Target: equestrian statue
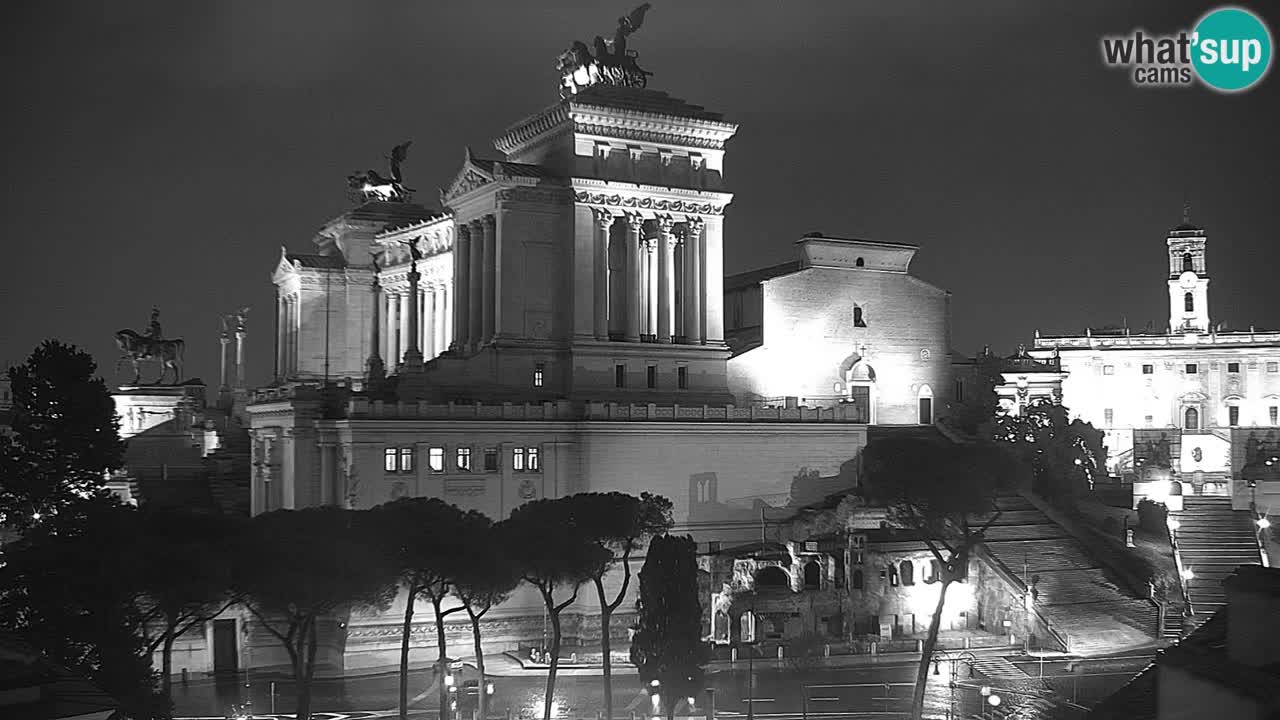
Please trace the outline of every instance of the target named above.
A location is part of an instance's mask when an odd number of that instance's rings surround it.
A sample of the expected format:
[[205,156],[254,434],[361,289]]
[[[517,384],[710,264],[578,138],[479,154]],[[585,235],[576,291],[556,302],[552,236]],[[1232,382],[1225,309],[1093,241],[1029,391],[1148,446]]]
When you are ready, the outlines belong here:
[[131,329],[124,329],[116,332],[114,336],[122,355],[117,364],[117,370],[120,364],[127,361],[132,364],[134,375],[132,384],[140,384],[140,362],[145,361],[158,361],[161,365],[161,374],[154,384],[162,384],[170,368],[173,372],[172,384],[176,385],[181,379],[183,356],[185,344],[183,339],[167,339],[163,337],[158,308],[153,307],[146,334],[141,334]]
[[407,159],[407,150],[413,141],[408,141],[394,147],[387,159],[391,176],[387,178],[372,169],[362,172],[356,171],[347,177],[349,191],[363,202],[374,200],[393,202],[407,202],[413,191],[404,186],[400,165]]

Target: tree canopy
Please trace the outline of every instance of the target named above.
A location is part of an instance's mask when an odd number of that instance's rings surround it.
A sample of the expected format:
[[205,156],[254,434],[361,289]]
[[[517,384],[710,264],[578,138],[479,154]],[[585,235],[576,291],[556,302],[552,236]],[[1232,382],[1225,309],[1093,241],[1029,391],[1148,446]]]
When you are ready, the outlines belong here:
[[644,565],[639,573],[640,588],[637,603],[638,618],[631,649],[631,660],[638,668],[640,681],[647,687],[656,679],[658,689],[665,698],[668,718],[674,717],[675,708],[681,699],[699,694],[705,687],[705,666],[710,658],[710,648],[702,639],[702,609],[699,594],[696,546],[692,538],[662,535],[651,539]]
[[114,402],[103,380],[95,376],[97,367],[91,356],[77,348],[51,340],[38,346],[23,364],[8,369],[13,404],[12,437],[0,436],[0,472],[5,479],[0,485],[0,522],[22,529],[54,515],[76,501],[105,492],[106,474],[123,466],[124,443],[120,440]]
[[1068,408],[1051,400],[1043,398],[1030,402],[1019,415],[1008,414],[996,418],[995,441],[1007,445],[1032,468],[1036,491],[1057,502],[1071,504],[1075,496],[1090,489],[1099,477],[1105,477],[1107,449],[1103,443],[1104,433],[1080,419],[1071,420]]

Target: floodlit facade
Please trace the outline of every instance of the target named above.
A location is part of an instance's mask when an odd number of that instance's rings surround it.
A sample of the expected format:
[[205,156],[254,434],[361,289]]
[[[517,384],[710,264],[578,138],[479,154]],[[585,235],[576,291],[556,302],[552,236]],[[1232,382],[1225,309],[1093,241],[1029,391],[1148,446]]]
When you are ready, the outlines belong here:
[[1280,332],[1230,331],[1213,322],[1208,292],[1207,232],[1185,220],[1167,234],[1166,243],[1169,324],[1163,331],[1122,329],[1090,330],[1081,336],[1037,333],[1031,355],[1041,360],[1060,362],[1062,401],[1074,415],[1105,431],[1110,472],[1134,481],[1135,502],[1146,496],[1162,500],[1173,494],[1205,494],[1232,495],[1235,509],[1280,507],[1280,477],[1266,461],[1280,454]]

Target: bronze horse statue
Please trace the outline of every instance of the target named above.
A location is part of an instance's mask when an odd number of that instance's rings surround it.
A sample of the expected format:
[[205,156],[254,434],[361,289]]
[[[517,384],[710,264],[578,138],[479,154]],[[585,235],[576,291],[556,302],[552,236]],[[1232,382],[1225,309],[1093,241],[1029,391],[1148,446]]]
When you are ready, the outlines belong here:
[[114,338],[123,354],[117,364],[117,369],[121,362],[128,361],[132,363],[134,373],[133,384],[138,384],[140,380],[139,362],[146,360],[153,360],[161,363],[161,375],[154,384],[162,384],[169,368],[173,369],[174,375],[172,384],[176,385],[181,379],[183,356],[185,344],[183,339],[153,339],[129,329],[124,329],[115,333]]

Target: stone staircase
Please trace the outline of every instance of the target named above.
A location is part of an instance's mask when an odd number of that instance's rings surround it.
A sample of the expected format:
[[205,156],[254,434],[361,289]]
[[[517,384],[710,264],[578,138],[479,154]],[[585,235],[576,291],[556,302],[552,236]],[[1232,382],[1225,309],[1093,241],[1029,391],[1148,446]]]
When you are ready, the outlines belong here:
[[1187,600],[1195,617],[1208,617],[1227,604],[1221,581],[1240,565],[1260,565],[1262,561],[1256,538],[1256,528],[1249,512],[1232,510],[1230,496],[1188,496],[1183,497],[1183,510],[1170,515],[1178,521],[1176,539],[1182,568],[1190,568],[1194,577],[1186,582]]
[[987,531],[985,545],[991,555],[1013,575],[1021,578],[1036,591],[1035,607],[1056,631],[1068,635],[1071,653],[1090,654],[1148,642],[1154,638],[1158,623],[1158,610],[1149,600],[1134,597],[1111,580],[1102,563],[1092,558],[1082,544],[1022,496],[999,497],[1000,516]]
[[223,513],[245,516],[250,514],[251,471],[251,440],[247,429],[228,422],[219,432],[221,446],[204,458],[205,475],[208,489],[214,505]]

